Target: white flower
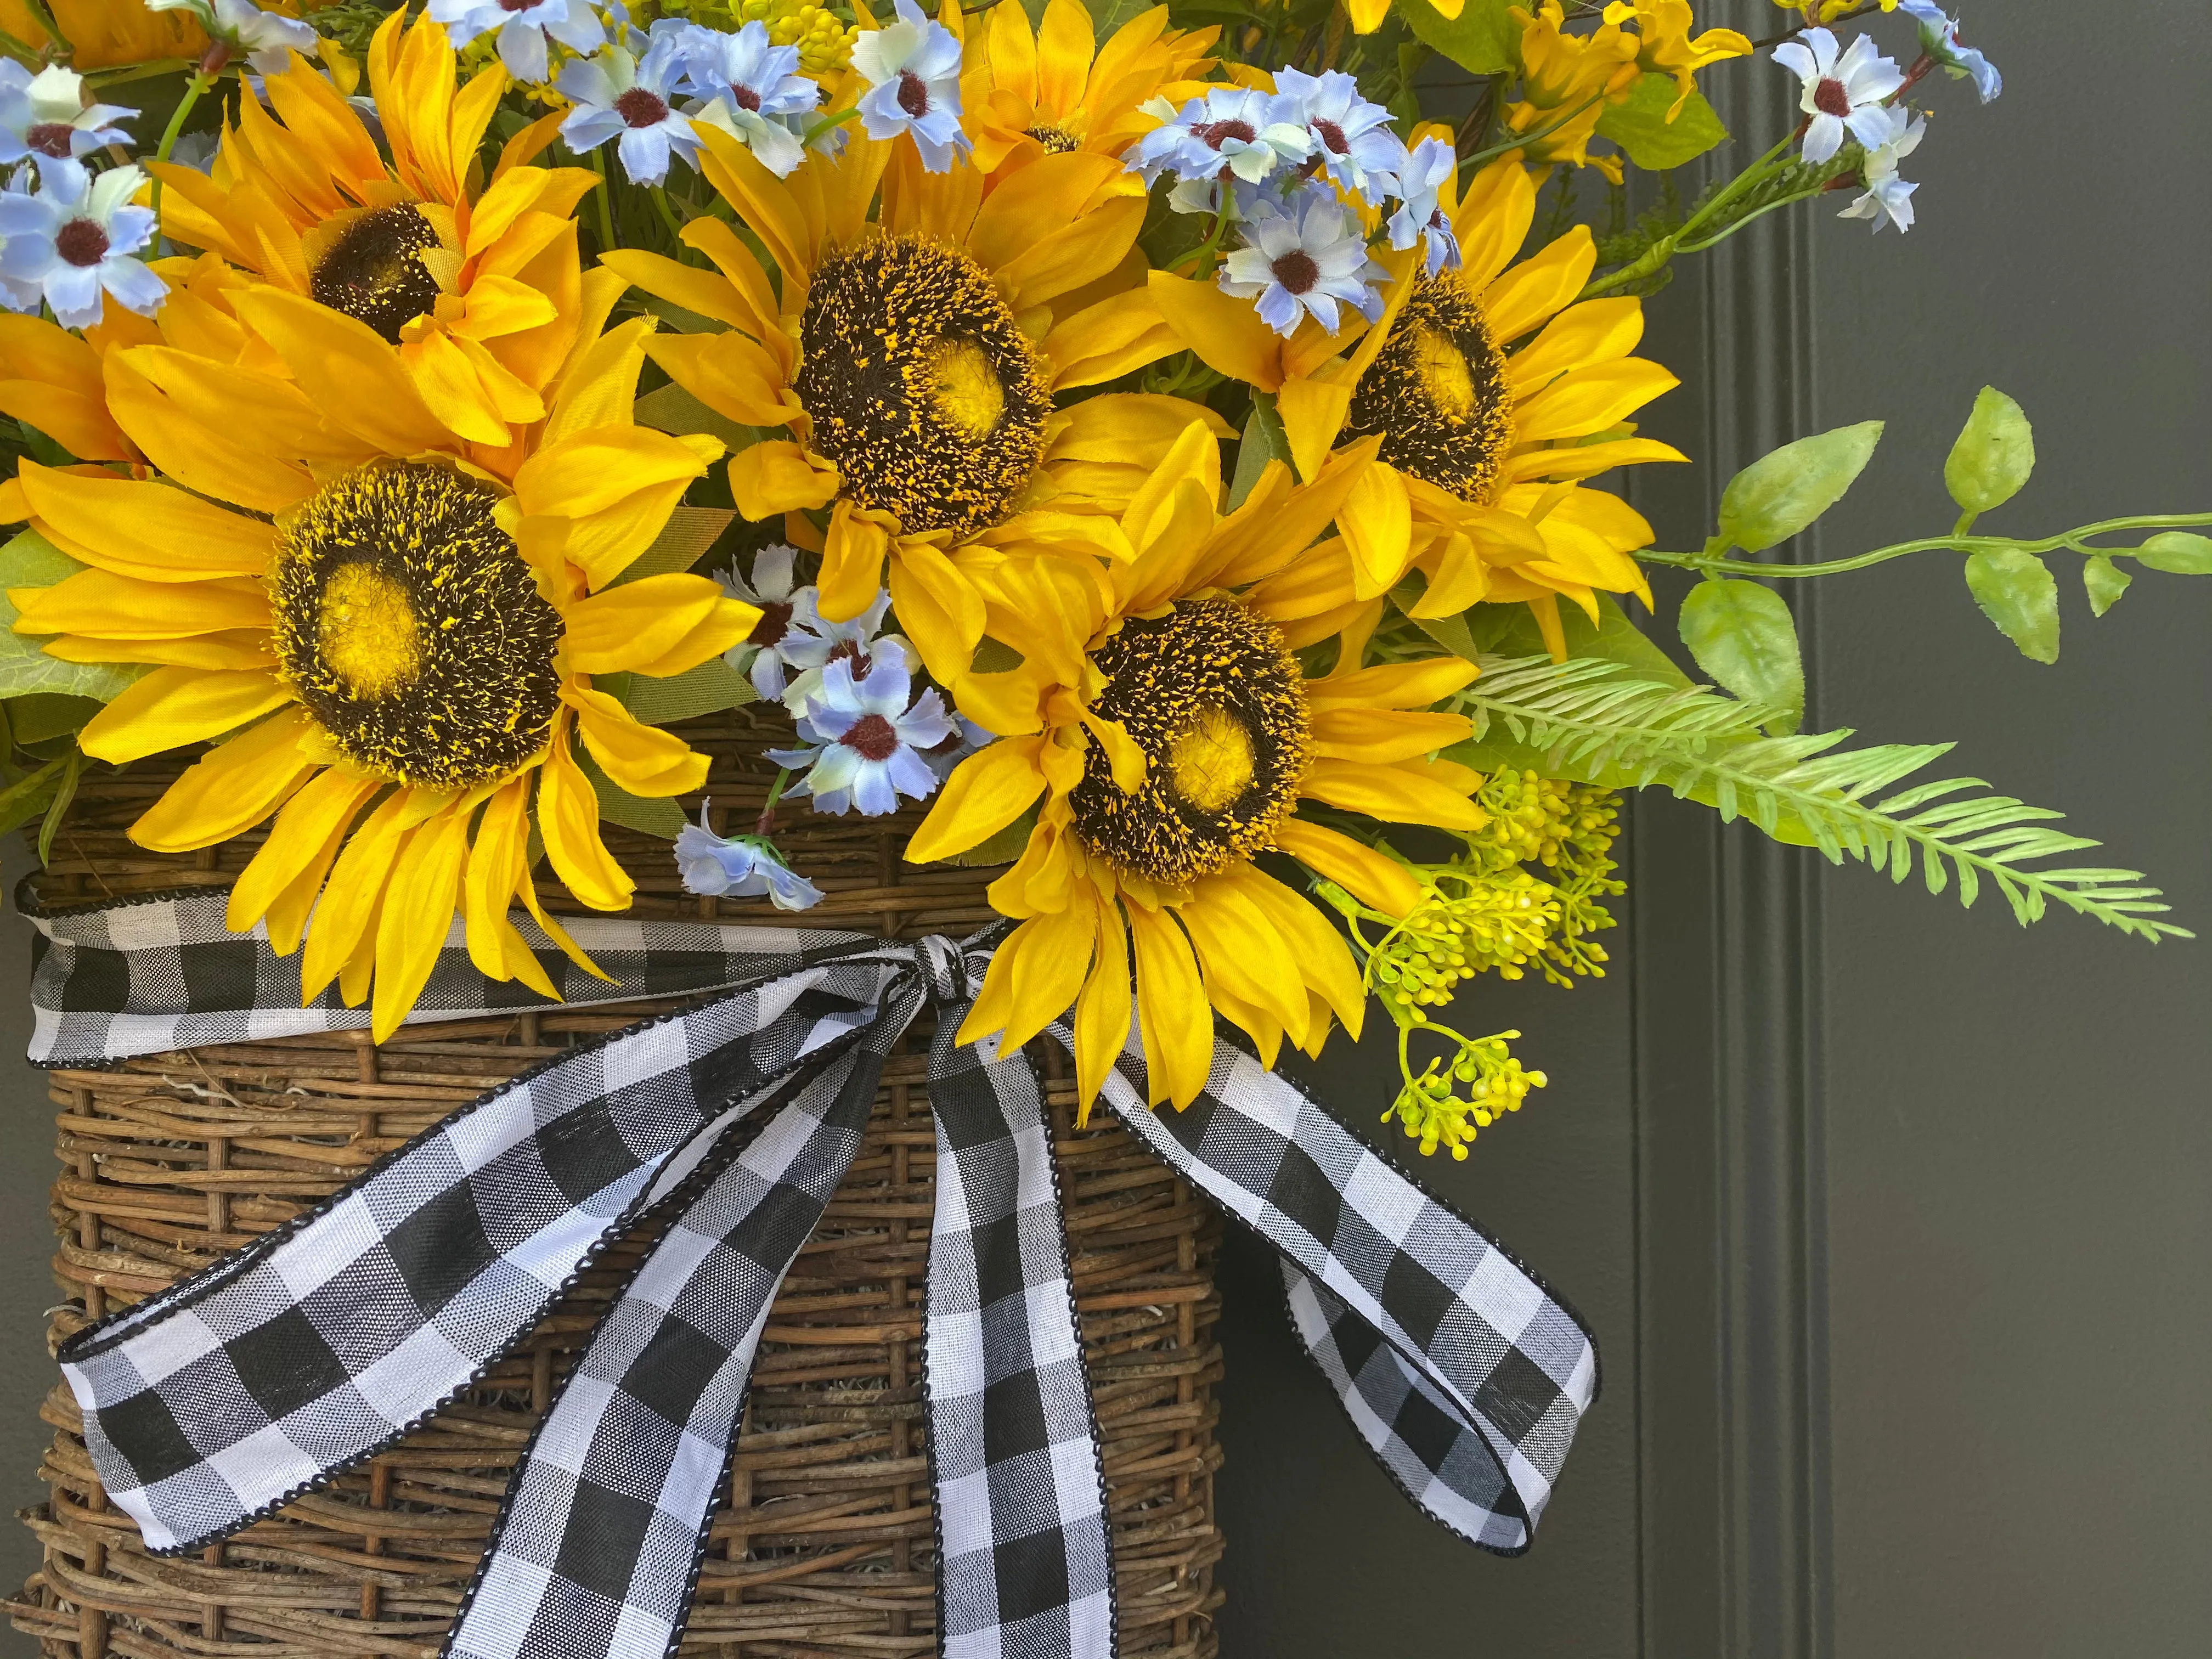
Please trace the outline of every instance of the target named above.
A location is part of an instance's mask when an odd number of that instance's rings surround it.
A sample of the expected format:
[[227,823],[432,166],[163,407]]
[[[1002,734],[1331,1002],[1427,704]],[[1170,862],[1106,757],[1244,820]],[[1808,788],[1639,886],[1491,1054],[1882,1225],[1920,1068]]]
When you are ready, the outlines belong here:
[[961,45],[945,27],[928,19],[913,0],[896,0],[896,22],[861,34],[852,47],[851,62],[870,88],[857,100],[861,120],[869,137],[884,141],[910,131],[927,171],[948,171],[956,154],[965,153],[971,143],[961,128]]
[[562,70],[556,86],[574,105],[559,130],[564,142],[577,153],[599,148],[613,137],[626,174],[632,183],[659,185],[665,178],[672,152],[692,162],[699,147],[690,120],[672,106],[682,71],[681,48],[678,37],[665,35],[652,40],[641,59],[622,46],[610,46],[593,58],[571,60]]
[[896,811],[901,795],[920,799],[934,793],[939,780],[921,753],[945,743],[955,732],[937,690],[927,690],[908,706],[910,676],[904,660],[894,661],[879,656],[865,678],[855,679],[850,660],[831,661],[799,726],[805,748],[769,752],[781,766],[810,768],[802,784],[786,792],[787,797],[811,793],[817,811],[840,815],[854,807],[868,817]]
[[1248,245],[1229,254],[1218,277],[1222,290],[1239,297],[1255,297],[1261,319],[1284,337],[1295,333],[1303,313],[1310,313],[1329,333],[1337,331],[1340,301],[1351,305],[1371,323],[1380,319],[1384,303],[1372,283],[1389,279],[1385,270],[1369,258],[1361,225],[1325,188],[1310,188],[1287,204],[1285,210],[1256,216],[1245,228]]
[[1300,127],[1310,138],[1312,156],[1320,161],[1328,177],[1341,189],[1377,207],[1399,190],[1398,173],[1407,157],[1407,149],[1390,127],[1390,111],[1360,96],[1353,76],[1333,69],[1316,77],[1286,67],[1276,75],[1277,94],[1270,111],[1275,121]]
[[41,167],[82,169],[81,157],[106,145],[131,143],[131,135],[112,123],[137,114],[137,110],[102,104],[86,105],[82,76],[60,65],[48,65],[34,76],[13,59],[0,60],[0,163],[14,163],[35,155]]
[[1145,106],[1164,123],[1141,138],[1125,165],[1149,179],[1170,171],[1186,179],[1215,179],[1228,173],[1248,184],[1260,184],[1285,165],[1303,162],[1312,152],[1315,142],[1303,125],[1277,118],[1275,100],[1255,88],[1216,88],[1176,111],[1158,99]]
[[772,45],[764,24],[755,19],[732,35],[701,29],[688,59],[690,82],[703,101],[687,111],[696,122],[714,125],[744,142],[764,167],[779,178],[787,177],[803,161],[805,117],[818,106],[822,93],[818,84],[799,73],[799,49]]
[[[41,288],[39,283],[14,277],[7,273],[4,252],[6,237],[0,234],[0,306],[12,312],[35,313],[42,305]],[[7,196],[28,196],[34,179],[34,168],[23,167],[11,170],[0,187],[0,201]]]
[[1898,0],[1898,7],[1919,23],[1922,49],[1955,77],[1972,78],[1981,102],[1986,104],[2002,94],[2002,76],[1980,51],[1960,44],[1960,20],[1950,16],[1930,0]]
[[1426,240],[1425,275],[1433,276],[1447,264],[1456,269],[1462,259],[1455,229],[1440,205],[1440,187],[1453,176],[1457,161],[1451,144],[1432,135],[1422,139],[1409,153],[1400,176],[1401,204],[1388,223],[1392,247],[1401,251],[1412,247],[1417,240]]
[[1894,223],[1901,232],[1909,231],[1915,219],[1911,198],[1918,186],[1898,177],[1899,161],[1916,151],[1925,132],[1925,118],[1912,118],[1904,108],[1893,108],[1885,112],[1890,118],[1888,131],[1881,142],[1869,150],[1864,170],[1865,191],[1840,212],[1840,217],[1872,220],[1877,233],[1886,222]]
[[750,581],[733,568],[718,578],[726,593],[760,610],[763,617],[746,640],[725,653],[725,660],[734,671],[748,674],[758,696],[764,700],[780,700],[785,694],[791,660],[787,653],[805,632],[794,621],[800,593],[811,596],[812,589],[795,589],[793,570],[797,550],[779,542],[763,547],[756,556]]
[[289,67],[291,52],[312,57],[317,51],[318,37],[310,24],[263,10],[247,0],[143,0],[148,10],[185,10],[191,13],[209,36],[245,54],[254,70],[264,75],[284,73]]
[[146,180],[136,165],[110,169],[92,179],[80,167],[45,175],[39,193],[0,192],[0,275],[34,286],[62,325],[76,329],[100,321],[103,290],[131,311],[150,317],[161,307],[168,291],[162,279],[133,255],[153,240],[156,216],[149,209],[131,204],[131,199]]
[[793,911],[810,908],[824,896],[819,889],[789,867],[772,842],[763,836],[720,837],[707,826],[707,803],[702,802],[700,824],[687,824],[676,839],[673,853],[684,890],[706,896],[769,896],[778,908]]
[[453,45],[459,49],[486,33],[496,33],[498,56],[507,72],[518,81],[533,84],[544,82],[549,72],[548,34],[578,53],[592,53],[606,40],[603,24],[585,0],[523,0],[519,6],[504,0],[429,0],[428,13],[431,20],[446,25]]
[[833,663],[844,662],[855,682],[867,680],[879,657],[902,665],[910,676],[921,667],[919,654],[901,635],[878,635],[889,606],[889,594],[881,589],[871,605],[853,618],[833,623],[819,614],[817,589],[809,586],[794,593],[794,633],[784,652],[786,661],[799,672],[782,694],[786,707],[795,714],[804,714],[811,700],[821,688],[827,668]]
[[1847,131],[1868,149],[1879,144],[1888,127],[1882,103],[1902,87],[1905,77],[1893,60],[1879,56],[1869,36],[1858,35],[1839,58],[1837,37],[1826,28],[1806,29],[1800,39],[1775,48],[1775,62],[1799,76],[1803,83],[1800,107],[1810,116],[1802,145],[1803,159],[1816,165],[1832,159],[1841,149]]

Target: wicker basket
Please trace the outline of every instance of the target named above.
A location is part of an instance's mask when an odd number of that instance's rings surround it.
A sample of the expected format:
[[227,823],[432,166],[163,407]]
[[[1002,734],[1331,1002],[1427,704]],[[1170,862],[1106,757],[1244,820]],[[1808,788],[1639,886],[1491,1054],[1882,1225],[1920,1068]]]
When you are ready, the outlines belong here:
[[[918,1026],[885,1069],[864,1148],[776,1301],[762,1347],[726,1508],[717,1514],[683,1654],[733,1659],[899,1659],[934,1652],[933,1504],[923,1443],[919,1352],[935,1157],[925,1075],[928,1030]],[[44,1564],[9,1612],[52,1656],[433,1656],[456,1612],[520,1450],[645,1237],[608,1255],[495,1371],[418,1433],[196,1559],[154,1559],[100,1491],[69,1390],[57,1384],[41,1413],[58,1431],[43,1469],[52,1498],[26,1517],[44,1544]],[[276,1227],[457,1106],[569,1043],[626,1025],[651,1009],[630,1006],[414,1027],[379,1048],[362,1033],[313,1036],[151,1055],[111,1071],[50,1073],[59,1117],[56,1273],[69,1298],[49,1332],[54,1343]],[[1216,1407],[1214,1215],[1105,1114],[1076,1130],[1072,1088],[1048,1054],[1048,1092],[1082,1328],[1103,1434],[1124,1653],[1186,1659],[1214,1653]],[[783,842],[829,896],[801,921],[903,937],[969,932],[988,919],[985,871],[911,872],[897,857],[914,818],[846,820],[790,812]],[[122,834],[177,770],[151,763],[87,780],[56,843],[46,891],[59,901],[231,880],[252,850],[250,839],[179,859],[145,854]],[[755,757],[776,732],[744,709],[684,729],[715,760],[708,794],[733,823],[757,814],[769,782]],[[682,894],[664,843],[611,829],[610,845],[638,879],[637,913],[790,923],[760,901],[716,901]],[[582,913],[555,888],[549,907]]]

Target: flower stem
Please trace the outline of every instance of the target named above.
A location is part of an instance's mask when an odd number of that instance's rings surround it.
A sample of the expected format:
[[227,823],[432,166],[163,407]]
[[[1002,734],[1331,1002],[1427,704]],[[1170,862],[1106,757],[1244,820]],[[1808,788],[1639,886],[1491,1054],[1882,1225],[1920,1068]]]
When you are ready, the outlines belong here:
[[662,222],[677,244],[677,251],[680,257],[684,246],[681,225],[668,202],[664,186],[656,185],[648,187],[649,196]]
[[[189,80],[161,137],[154,158],[158,162],[168,162],[185,120],[200,97],[215,85],[216,77],[197,69]],[[149,204],[155,215],[158,234],[159,218],[161,204],[162,184],[157,175],[153,180]]]
[[601,181],[596,194],[596,212],[602,255],[616,248],[611,204],[612,185],[605,162],[604,148],[590,151],[591,165]]
[[1763,577],[1800,578],[1846,574],[1923,551],[1948,550],[1967,554],[2015,549],[2038,555],[2068,550],[2087,556],[2125,554],[2134,550],[2084,546],[2085,538],[2130,532],[2194,527],[2212,525],[2212,513],[2133,515],[2100,521],[2039,540],[1954,533],[1897,544],[1844,558],[1809,563],[1794,564],[1730,558],[1707,552],[1685,553],[1644,550],[1633,556],[1644,562],[1714,574],[1738,574]]
[[773,784],[757,822],[755,834],[763,836],[772,836],[775,831],[775,813],[776,806],[791,776],[790,768],[779,767],[778,774]]

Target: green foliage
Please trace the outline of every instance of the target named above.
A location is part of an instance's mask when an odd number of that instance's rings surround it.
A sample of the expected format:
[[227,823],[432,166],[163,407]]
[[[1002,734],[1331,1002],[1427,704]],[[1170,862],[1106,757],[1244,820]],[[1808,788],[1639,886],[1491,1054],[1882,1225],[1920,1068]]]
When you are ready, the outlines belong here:
[[1977,397],[1972,413],[1947,459],[1944,471],[1945,483],[1954,501],[1969,514],[1988,511],[2010,499],[2028,482],[2035,460],[2032,428],[2018,403],[1993,387],[1984,386]]
[[1847,855],[1904,882],[1917,853],[1928,890],[1940,894],[1954,881],[1961,904],[1972,905],[1985,881],[1997,887],[2022,925],[2040,919],[2053,902],[2144,939],[2191,935],[2158,917],[2169,909],[2137,872],[2105,867],[2026,867],[2100,844],[2047,827],[2063,814],[1984,793],[1981,780],[1952,778],[1884,793],[1948,751],[1950,744],[1889,744],[1838,750],[1849,731],[1767,738],[1759,734],[1778,708],[1638,679],[1613,663],[1536,659],[1494,662],[1457,700],[1474,722],[1477,744],[1498,728],[1552,775],[1620,787],[1657,787],[1713,805],[1726,821],[1745,816],[1771,836],[1814,845],[1837,865]]
[[658,726],[715,713],[756,701],[757,694],[749,678],[732,669],[725,659],[717,656],[683,673],[662,678],[626,672],[596,677],[595,686],[616,697],[636,720]]
[[1656,172],[1680,167],[1715,148],[1728,137],[1727,131],[1703,94],[1693,91],[1670,123],[1668,117],[1680,93],[1672,76],[1654,72],[1643,75],[1623,101],[1606,106],[1596,126],[1597,135],[1617,144],[1637,168]]
[[2151,537],[2135,553],[2138,562],[2148,568],[2169,574],[2212,574],[2212,538],[2183,532],[2167,532]]
[[707,434],[720,439],[732,453],[752,447],[766,435],[761,430],[735,422],[706,405],[688,390],[672,381],[637,398],[633,410],[636,423],[676,435]]
[[1996,626],[2029,659],[2050,665],[2058,659],[2060,623],[2055,579],[2041,558],[2021,547],[1974,552],[1965,562],[1965,579],[1978,605]]
[[2132,576],[2118,568],[2108,556],[2098,556],[2088,559],[2083,567],[2083,582],[2094,616],[2101,617],[2124,594],[2133,580]]
[[608,821],[672,842],[687,822],[674,799],[636,797],[614,782],[586,749],[579,745],[574,756],[597,795],[599,815]]
[[0,833],[15,830],[49,811],[58,797],[69,757],[51,759],[34,769],[22,772],[10,766],[4,769],[14,776],[0,787]]
[[1794,730],[1804,703],[1805,679],[1794,618],[1786,602],[1771,589],[1751,580],[1710,579],[1698,583],[1682,601],[1678,624],[1680,635],[1700,668],[1723,688],[1738,697],[1771,702],[1792,711],[1783,729]]
[[1232,511],[1243,503],[1270,460],[1291,461],[1291,456],[1285,429],[1278,412],[1275,397],[1264,392],[1254,393],[1252,411],[1238,446],[1236,465],[1227,495],[1227,508]]
[[689,572],[706,556],[737,517],[732,509],[678,505],[653,543],[609,585],[615,586],[653,575]]
[[1753,554],[1763,551],[1802,532],[1841,499],[1863,471],[1883,434],[1882,422],[1867,422],[1804,438],[1779,447],[1739,472],[1726,487],[1720,507],[1718,531],[1710,550],[1718,551],[1733,545]]
[[29,693],[52,693],[107,702],[148,671],[141,665],[68,663],[46,654],[36,638],[14,633],[13,626],[21,612],[5,595],[9,588],[51,586],[85,568],[34,532],[26,529],[0,548],[0,698],[17,698]]
[[1474,75],[1489,76],[1516,68],[1521,28],[1509,14],[1516,0],[1467,0],[1456,19],[1447,19],[1426,0],[1398,0],[1397,13],[1418,40]]

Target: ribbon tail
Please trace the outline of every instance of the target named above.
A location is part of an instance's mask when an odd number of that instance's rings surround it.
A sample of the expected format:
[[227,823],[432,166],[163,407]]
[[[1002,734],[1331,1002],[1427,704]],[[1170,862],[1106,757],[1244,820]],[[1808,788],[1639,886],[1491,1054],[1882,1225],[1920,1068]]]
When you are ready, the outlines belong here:
[[[1294,1326],[1370,1449],[1409,1497],[1435,1520],[1468,1540],[1502,1554],[1526,1550],[1599,1379],[1594,1339],[1578,1317],[1492,1239],[1401,1173],[1337,1122],[1298,1086],[1234,1045],[1218,1042],[1206,1088],[1181,1113],[1149,1109],[1142,1057],[1125,1053],[1104,1081],[1103,1097],[1156,1155],[1280,1252]],[[1072,1048],[1072,1033],[1058,1025],[1052,1036]]]
[[861,1040],[815,1074],[754,1141],[712,1178],[653,1249],[599,1329],[526,1454],[441,1659],[664,1659],[684,1627],[707,1540],[707,1522],[726,1481],[755,1358],[776,1291],[860,1148],[884,1057],[920,1006],[919,988],[895,992]]
[[58,1355],[83,1414],[87,1443],[104,1487],[156,1553],[178,1553],[233,1532],[394,1441],[455,1395],[532,1328],[578,1272],[723,1130],[800,1069],[821,1066],[893,1000],[915,1007],[911,956],[890,952],[830,961],[576,1048],[454,1112],[307,1216],[71,1339]]
[[939,1528],[939,1639],[942,1658],[1110,1659],[1118,1650],[1103,1465],[1070,1277],[1066,1238],[1041,1084],[1024,1054],[993,1059],[981,1048],[954,1043],[966,1006],[945,1009],[931,1054],[930,1091],[937,1127],[936,1202],[928,1278],[925,1357],[928,1426]]

